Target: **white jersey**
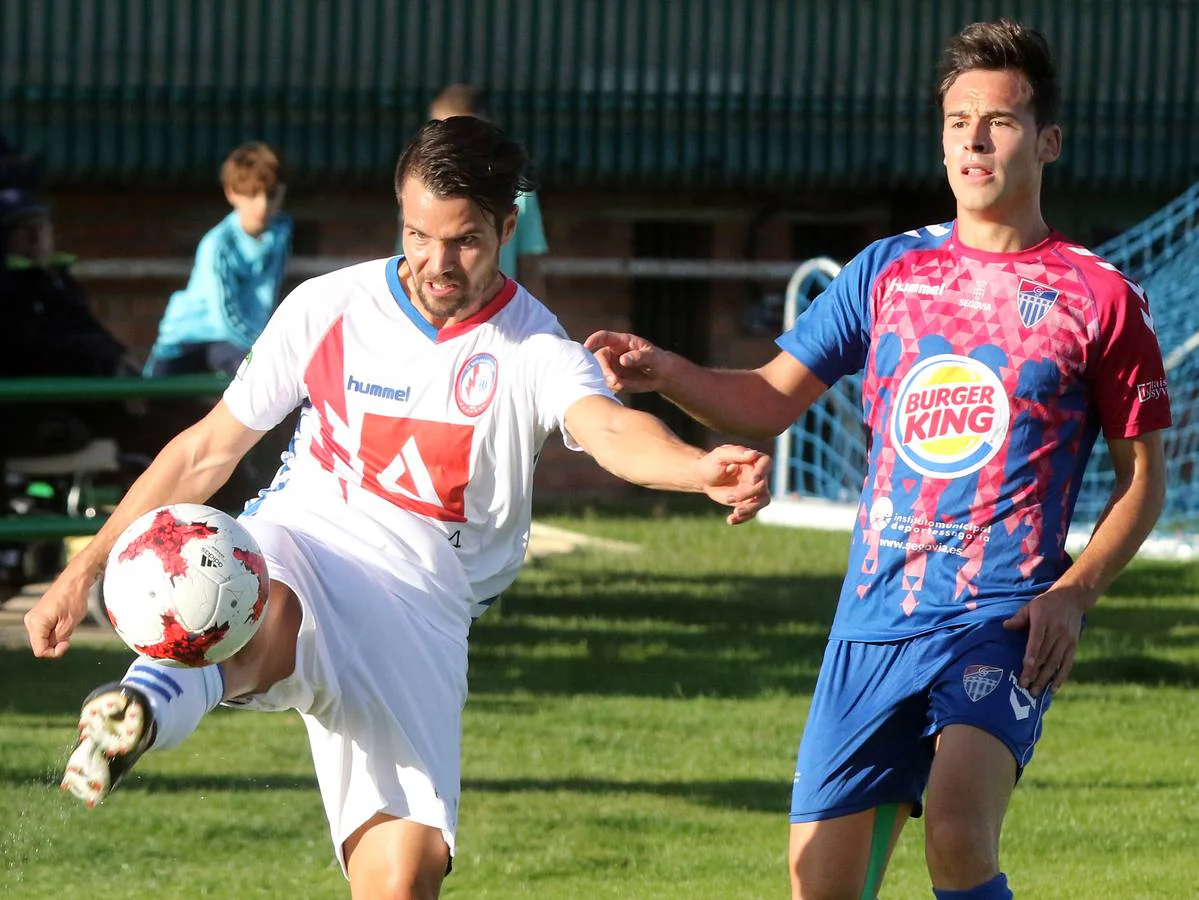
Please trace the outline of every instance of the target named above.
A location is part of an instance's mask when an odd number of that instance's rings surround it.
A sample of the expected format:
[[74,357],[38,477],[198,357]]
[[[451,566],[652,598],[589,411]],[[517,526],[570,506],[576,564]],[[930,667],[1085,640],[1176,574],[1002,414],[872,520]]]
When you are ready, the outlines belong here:
[[253,430],[270,430],[298,405],[303,406],[293,445],[273,483],[244,513],[306,530],[351,555],[368,557],[447,598],[455,618],[479,615],[513,580],[524,558],[529,534],[534,467],[545,440],[557,428],[574,448],[563,424],[567,408],[588,395],[612,396],[593,357],[579,344],[568,339],[553,313],[510,279],[494,300],[469,320],[438,330],[412,305],[399,278],[399,257],[352,266],[302,283],[281,304],[223,396],[233,415]]

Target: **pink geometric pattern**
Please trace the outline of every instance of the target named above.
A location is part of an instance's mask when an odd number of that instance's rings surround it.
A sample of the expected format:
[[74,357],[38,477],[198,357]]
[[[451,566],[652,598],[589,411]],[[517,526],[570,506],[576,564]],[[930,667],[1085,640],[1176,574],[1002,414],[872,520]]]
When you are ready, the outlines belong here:
[[[870,343],[863,381],[863,403],[871,436],[870,464],[859,513],[849,581],[857,612],[839,610],[835,636],[911,633],[950,620],[989,602],[1023,602],[1050,586],[1068,564],[1064,549],[1068,519],[1097,429],[1122,438],[1168,425],[1168,402],[1141,401],[1137,385],[1165,379],[1144,293],[1109,265],[1055,235],[1019,254],[985,254],[957,243],[956,233],[936,246],[905,244],[884,263],[873,280],[868,306]],[[994,416],[971,418],[968,399],[989,396],[965,379],[981,364],[994,374],[1006,398],[1006,432],[934,430],[926,422],[1002,422],[1003,398],[998,399]],[[924,419],[919,431],[893,427],[901,413],[909,416],[917,401],[948,404],[943,419]],[[955,471],[954,452],[991,440],[993,453]],[[900,396],[917,363],[933,373],[916,400]],[[918,464],[922,453],[943,454],[927,467]],[[894,513],[871,520],[877,503]],[[899,444],[915,433],[922,445]]]

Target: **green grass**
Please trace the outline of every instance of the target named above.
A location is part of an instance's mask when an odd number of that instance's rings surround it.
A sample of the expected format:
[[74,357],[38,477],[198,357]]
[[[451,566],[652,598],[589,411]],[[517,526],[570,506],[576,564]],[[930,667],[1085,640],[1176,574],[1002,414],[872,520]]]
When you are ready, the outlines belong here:
[[[845,561],[847,536],[757,526],[728,529],[713,510],[676,512],[653,506],[634,514],[590,512],[546,517],[549,523],[640,544],[638,554],[592,552],[538,560],[475,629],[466,720],[459,856],[442,896],[454,898],[758,898],[786,896],[787,807],[795,752]],[[145,896],[248,898],[349,896],[333,856],[298,717],[218,710],[181,749],[147,757],[109,804],[86,812],[54,789],[80,697],[94,683],[121,674],[127,659],[116,647],[75,648],[62,662],[38,662],[22,650],[0,649],[0,895],[61,900]],[[1192,898],[1199,875],[1194,846],[1199,816],[1199,571],[1193,566],[1140,562],[1122,577],[1091,617],[1075,677],[1054,703],[1039,750],[1014,798],[1004,842],[1004,865],[1019,896],[1053,899]],[[918,821],[902,837],[882,896],[929,897]]]

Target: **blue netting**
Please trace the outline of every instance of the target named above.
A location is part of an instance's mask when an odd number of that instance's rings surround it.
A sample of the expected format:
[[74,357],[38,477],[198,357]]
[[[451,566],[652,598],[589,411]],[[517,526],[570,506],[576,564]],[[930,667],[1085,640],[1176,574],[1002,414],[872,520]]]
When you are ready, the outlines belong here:
[[[1199,526],[1199,305],[1194,298],[1199,291],[1199,186],[1198,182],[1185,193],[1141,223],[1096,249],[1096,253],[1138,282],[1147,290],[1170,384],[1174,425],[1164,436],[1168,469],[1167,505],[1160,524],[1163,529],[1193,531]],[[841,380],[780,439],[777,455],[776,495],[794,494],[852,503],[860,493],[866,469],[866,433],[862,421],[860,374]],[[1114,477],[1106,445],[1100,439],[1084,479],[1075,514],[1076,522],[1095,522],[1112,492]],[[818,295],[837,272],[830,260],[827,266],[804,265],[788,289],[788,326]]]
[[[1159,525],[1164,529],[1194,531],[1199,523],[1199,481],[1196,463],[1199,452],[1199,310],[1194,297],[1199,288],[1199,182],[1186,192],[1135,227],[1097,248],[1096,253],[1139,282],[1148,294],[1160,346],[1166,361],[1174,426],[1163,434],[1168,471],[1166,507]],[[1105,444],[1099,442],[1083,482],[1075,516],[1078,521],[1096,521],[1113,488],[1114,476]]]
[[[782,496],[792,493],[840,502],[855,502],[862,488],[867,465],[866,446],[867,432],[862,420],[861,373],[841,379],[782,436],[776,456],[775,494]],[[788,308],[785,314],[787,328],[798,317],[835,277],[840,267],[829,259],[812,260],[801,266],[788,287]]]

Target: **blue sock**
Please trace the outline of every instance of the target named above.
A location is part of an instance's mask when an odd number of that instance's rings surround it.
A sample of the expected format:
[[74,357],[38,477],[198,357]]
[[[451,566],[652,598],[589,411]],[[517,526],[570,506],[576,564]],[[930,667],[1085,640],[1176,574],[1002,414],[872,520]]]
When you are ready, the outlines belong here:
[[949,890],[933,888],[933,892],[937,900],[1013,900],[1013,894],[1008,886],[1006,877],[1003,872],[988,881],[967,890]]
[[139,657],[128,669],[121,682],[139,689],[149,700],[155,723],[155,737],[151,749],[167,749],[178,745],[194,731],[203,717],[220,703],[224,689],[224,681],[217,665],[194,668],[184,668],[169,666],[145,657]]

